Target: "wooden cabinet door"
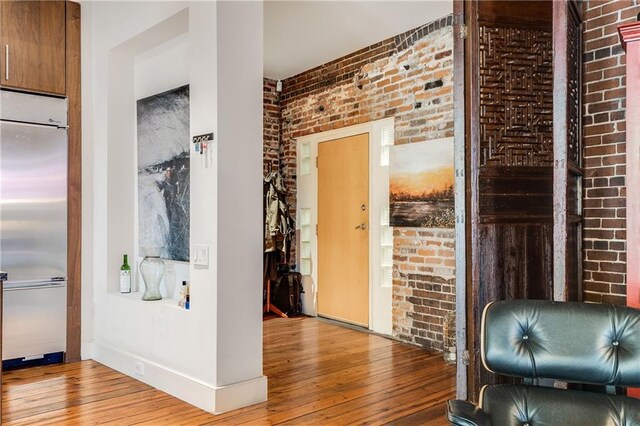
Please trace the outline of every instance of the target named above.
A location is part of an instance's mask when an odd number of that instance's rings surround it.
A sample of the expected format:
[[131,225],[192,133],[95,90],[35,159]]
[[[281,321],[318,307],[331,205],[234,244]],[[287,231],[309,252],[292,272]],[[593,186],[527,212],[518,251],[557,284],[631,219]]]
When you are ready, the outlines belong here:
[[1,45],[0,68],[1,77],[0,82],[1,86],[23,89],[31,91],[60,94],[65,94],[65,1],[0,1],[0,41]]

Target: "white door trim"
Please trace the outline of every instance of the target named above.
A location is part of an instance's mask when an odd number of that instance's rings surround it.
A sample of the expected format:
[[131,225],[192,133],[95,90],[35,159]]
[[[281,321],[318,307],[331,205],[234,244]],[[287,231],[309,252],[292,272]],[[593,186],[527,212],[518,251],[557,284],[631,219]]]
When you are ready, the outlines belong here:
[[[360,134],[368,133],[369,139],[369,329],[381,334],[392,335],[392,283],[383,283],[381,264],[381,229],[383,208],[388,212],[389,196],[389,167],[381,165],[383,131],[390,128],[393,135],[394,118],[388,118],[301,137],[296,140],[297,148],[297,200],[296,221],[298,249],[297,254],[297,266],[301,266],[301,212],[306,208],[310,213],[311,230],[310,237],[310,275],[303,275],[303,312],[308,315],[317,316],[317,241],[316,231],[318,209],[317,196],[318,190],[316,160],[318,153],[318,144]],[[308,173],[303,173],[302,166],[303,145],[307,146],[311,162]]]

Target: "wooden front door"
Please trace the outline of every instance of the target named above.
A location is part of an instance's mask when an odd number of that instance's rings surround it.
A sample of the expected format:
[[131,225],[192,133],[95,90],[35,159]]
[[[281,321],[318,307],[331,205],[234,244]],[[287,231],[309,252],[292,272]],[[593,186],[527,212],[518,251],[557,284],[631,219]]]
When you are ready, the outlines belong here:
[[369,323],[369,209],[368,134],[363,134],[320,143],[318,149],[318,315],[367,327]]

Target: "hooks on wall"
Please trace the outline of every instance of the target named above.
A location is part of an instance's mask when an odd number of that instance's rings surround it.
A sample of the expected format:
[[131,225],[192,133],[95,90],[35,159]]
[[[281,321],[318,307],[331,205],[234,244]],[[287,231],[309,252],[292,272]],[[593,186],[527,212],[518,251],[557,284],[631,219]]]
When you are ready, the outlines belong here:
[[210,163],[210,159],[211,155],[209,149],[209,145],[214,139],[214,133],[208,133],[206,134],[198,135],[193,137],[192,140],[195,152],[200,154],[201,158],[204,159],[204,166],[207,167]]

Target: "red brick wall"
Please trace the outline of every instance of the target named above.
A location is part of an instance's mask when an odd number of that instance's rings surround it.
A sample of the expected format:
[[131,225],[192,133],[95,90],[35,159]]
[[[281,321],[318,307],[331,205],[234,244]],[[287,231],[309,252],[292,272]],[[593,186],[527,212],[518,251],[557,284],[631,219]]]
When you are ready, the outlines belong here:
[[[285,80],[280,98],[281,135],[280,162],[287,186],[292,213],[296,208],[296,137],[395,116],[395,144],[418,142],[453,136],[453,83],[452,56],[453,38],[452,15],[438,20]],[[408,228],[395,228],[394,233],[393,317],[393,333],[396,338],[420,346],[441,349],[443,316],[454,309],[454,229],[439,230]]]
[[280,164],[279,159],[280,123],[280,108],[279,95],[276,91],[276,81],[265,78],[263,81],[263,96],[264,98],[263,107],[263,171],[266,175],[269,169],[269,164],[273,170],[278,170]]
[[584,31],[583,36],[584,65],[583,74],[583,105],[584,181],[584,301],[624,304],[626,293],[626,269],[625,176],[625,69],[626,57],[620,45],[617,28],[620,23],[634,20],[640,10],[640,0],[593,1],[585,0],[583,4]]
[[434,349],[441,350],[443,339],[443,321],[446,314],[455,311],[455,250],[454,229],[394,228],[394,235],[393,328],[394,336],[403,341]]

